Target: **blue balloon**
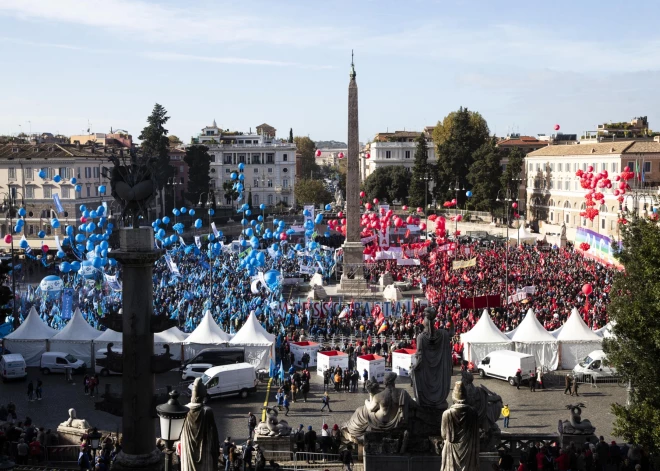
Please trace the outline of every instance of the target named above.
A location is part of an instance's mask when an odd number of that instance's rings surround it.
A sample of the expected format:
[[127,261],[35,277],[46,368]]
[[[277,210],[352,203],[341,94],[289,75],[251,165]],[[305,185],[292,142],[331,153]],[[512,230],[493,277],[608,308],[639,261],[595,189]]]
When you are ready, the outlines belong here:
[[21,227],[23,227],[25,225],[25,221],[22,219],[18,219],[17,221],[17,225]]
[[317,242],[312,241],[310,244],[310,249],[313,250],[317,249],[318,247],[318,246]]
[[259,215],[257,219],[259,222],[263,222],[264,219],[262,215]]
[[105,194],[106,192],[106,186],[104,185],[100,185],[98,189],[100,194]]
[[72,179],[71,177],[71,183],[75,185],[77,182],[77,178],[73,177]]
[[45,231],[41,230],[43,231],[39,231],[37,235],[38,235],[38,237],[43,239],[44,238],[46,234],[45,235]]
[[240,241],[240,245],[243,247],[246,247],[248,244],[246,240],[244,239]]
[[170,223],[170,218],[167,216],[165,216],[164,218],[163,216],[162,223],[166,224],[166,225]]
[[81,265],[79,261],[75,261],[70,263],[71,267],[72,270],[77,272],[80,269]]
[[103,261],[101,257],[95,257],[92,262],[92,264],[95,268],[100,269],[103,265]]
[[276,288],[280,277],[281,276],[279,271],[270,269],[264,275],[264,279],[267,285],[270,289],[272,289]]
[[329,231],[325,231],[324,233],[324,237],[328,238],[331,235]]
[[473,195],[472,191],[468,191],[470,190],[466,191],[466,196],[469,198],[471,198]]
[[38,172],[38,176],[43,179],[45,179],[47,174],[45,170],[43,169],[42,169]]
[[75,187],[75,191],[77,192],[81,192],[82,188],[82,186],[80,185],[76,185]]
[[74,228],[71,226],[67,226],[66,229],[66,233],[68,236],[72,236],[74,232]]
[[238,165],[238,169],[241,171],[243,171],[245,168],[245,164],[243,163],[239,163]]
[[107,250],[109,246],[108,242],[106,241],[102,241],[99,245],[103,250]]
[[158,237],[162,239],[165,235],[165,230],[161,228],[161,229],[158,230],[157,235]]
[[62,262],[59,267],[61,272],[63,273],[67,273],[71,271],[71,264],[67,262]]
[[254,232],[252,228],[247,228],[245,231],[245,235],[249,237],[252,237]]
[[209,208],[208,210],[208,214],[211,216],[215,215],[214,214],[214,210],[213,208]]
[[241,173],[238,177],[239,182],[240,181],[244,181],[245,178],[244,174]]
[[96,227],[95,223],[91,222],[87,224],[87,232],[93,232],[96,228]]
[[190,209],[188,212],[188,213],[190,216],[194,216],[195,215],[195,211],[194,209]]
[[303,250],[302,249],[301,243],[300,245],[299,243],[295,245],[294,249],[297,251]]
[[86,244],[86,250],[89,251],[93,251],[94,249],[94,243],[92,241],[88,240]]
[[55,175],[53,179],[55,181],[53,182],[59,183],[62,179],[60,175]]
[[57,258],[64,258],[66,254],[65,253],[64,251],[60,250],[58,250],[56,254]]
[[79,233],[79,234],[76,235],[74,239],[77,243],[80,243],[84,242],[86,238],[84,234]]
[[311,217],[311,212],[309,210],[305,209],[303,212],[303,216],[307,217]]
[[26,216],[26,209],[24,208],[20,208],[18,211],[19,216],[24,217]]
[[260,210],[264,211],[266,209],[266,205],[262,203],[262,205],[261,203],[259,207],[260,209]]
[[173,209],[173,211],[172,211],[174,216],[177,217],[181,214],[179,210],[177,209]]
[[243,225],[247,225],[248,224],[248,220],[244,218],[241,220],[241,224]]
[[232,172],[230,175],[231,180],[236,180],[238,176],[236,172]]
[[325,209],[327,211],[331,211],[332,209],[332,208],[331,204],[326,204]]
[[237,184],[237,191],[242,192],[244,188],[243,184],[242,183],[238,183],[240,184]]
[[21,240],[19,246],[24,249],[28,247],[29,245],[27,240]]
[[58,219],[54,218],[51,221],[51,226],[56,229],[60,227],[60,221]]
[[197,229],[200,229],[202,226],[202,220],[200,219],[196,219],[194,223],[194,227]]
[[321,223],[323,219],[323,215],[322,214],[318,214],[315,219],[315,224],[319,224]]
[[87,210],[86,206],[83,204],[84,205],[80,205],[79,208],[80,211],[83,212]]
[[180,210],[181,213],[184,214],[187,212],[187,208],[183,207]]
[[249,209],[245,211],[245,215],[247,216],[251,216],[252,213],[251,210],[250,211]]
[[115,259],[110,258],[109,260],[108,258],[108,261],[109,265],[113,267],[116,266],[117,262]]

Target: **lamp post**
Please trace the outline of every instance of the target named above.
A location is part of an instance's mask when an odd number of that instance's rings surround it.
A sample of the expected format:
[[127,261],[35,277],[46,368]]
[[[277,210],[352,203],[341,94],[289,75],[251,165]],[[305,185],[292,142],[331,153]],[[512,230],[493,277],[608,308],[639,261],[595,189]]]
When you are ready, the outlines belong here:
[[425,202],[424,209],[425,219],[425,223],[427,227],[425,237],[427,237],[428,233],[428,200],[427,202],[428,196],[428,183],[432,178],[427,172],[424,177],[423,176],[425,183]]
[[[4,195],[4,202],[0,206],[0,210],[8,212],[10,224],[9,227],[9,234],[11,235],[14,227],[13,222],[14,214],[17,208],[16,201],[19,194],[21,198],[21,206],[25,206],[22,193],[9,191],[5,193],[0,193],[0,196]],[[12,305],[13,325],[15,331],[20,325],[17,313],[16,294],[15,262],[14,239],[12,235],[10,244],[12,261]]]
[[[506,211],[505,213],[506,229],[505,260],[505,301],[506,302],[508,298],[508,260],[509,238],[509,205],[512,201],[510,189],[507,189],[504,196],[504,204]],[[502,201],[499,196],[502,191],[503,190],[499,189],[496,198],[496,202],[500,202]]]
[[459,188],[459,182],[457,177],[455,184],[455,188],[454,186],[453,190],[450,186],[449,191],[454,191],[455,193],[455,198],[456,202],[455,209],[455,236],[457,241],[457,237],[456,234],[458,231],[457,226],[458,220],[457,218],[459,209],[458,208],[458,192],[461,191],[465,191],[464,185],[462,188]]
[[90,442],[90,446],[92,450],[93,455],[94,459],[96,456],[96,452],[100,447],[100,441],[102,437],[102,434],[100,433],[96,427],[94,427],[92,431],[88,436],[88,438]]
[[188,407],[181,405],[178,401],[179,394],[176,390],[169,393],[170,398],[166,404],[161,404],[156,407],[158,415],[160,419],[161,437],[166,442],[165,459],[165,471],[170,471],[172,468],[173,443],[180,439],[180,438],[189,409]]
[[[183,184],[181,183],[176,181],[176,177],[170,177],[167,179],[166,186],[172,187],[173,193],[173,205],[175,209],[176,207],[176,188],[177,186]],[[165,215],[165,203],[163,200],[163,215]],[[175,224],[177,222],[177,218],[175,214],[174,216],[175,220]]]
[[[213,190],[209,190],[209,192],[205,192],[200,194],[200,199],[198,203],[198,207],[206,207],[208,215],[208,220],[209,236],[211,231],[212,205],[212,196],[214,199],[214,194]],[[212,247],[209,239],[208,243],[209,245],[208,253],[209,255],[209,304],[212,305],[212,288],[213,270]],[[207,197],[206,203],[203,203],[202,196],[206,193]]]

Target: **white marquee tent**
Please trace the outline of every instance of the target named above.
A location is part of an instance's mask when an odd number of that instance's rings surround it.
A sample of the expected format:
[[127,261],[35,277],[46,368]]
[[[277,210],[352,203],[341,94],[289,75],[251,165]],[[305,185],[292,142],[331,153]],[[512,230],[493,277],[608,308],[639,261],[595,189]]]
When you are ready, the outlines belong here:
[[195,330],[183,341],[185,348],[185,358],[191,358],[204,349],[215,346],[226,345],[230,340],[230,336],[225,332],[221,328],[212,317],[211,312],[207,310],[202,320]]
[[59,332],[45,324],[36,311],[35,307],[32,307],[27,317],[17,329],[4,338],[4,347],[12,353],[18,353],[22,354],[28,367],[40,366],[41,355],[47,351],[47,341],[56,335]]
[[574,308],[566,322],[558,329],[552,333],[559,342],[561,367],[564,369],[572,369],[580,360],[584,358],[591,352],[602,348],[602,342],[603,338],[589,328],[584,322],[576,308]]
[[531,307],[511,337],[511,339],[515,344],[515,350],[519,352],[531,354],[535,356],[537,367],[540,366],[549,371],[553,371],[557,369],[559,364],[559,350],[558,341],[551,334],[546,331],[538,320]]
[[535,235],[527,231],[527,230],[524,224],[519,227],[518,232],[510,233],[509,238],[509,244],[514,245],[518,243],[518,241],[522,244],[536,244],[537,239]]
[[111,329],[106,329],[100,336],[95,339],[94,343],[94,347],[97,351],[103,349],[104,351],[109,343],[113,343],[113,349],[116,350],[121,349],[123,344],[123,338],[121,332],[117,332]]
[[615,323],[615,321],[611,321],[599,330],[595,331],[600,337],[605,338],[611,338],[615,337],[613,330]]
[[496,327],[491,318],[487,309],[484,309],[481,317],[472,329],[460,336],[461,341],[464,345],[463,358],[476,364],[493,351],[500,350],[513,350],[514,346],[513,342]]
[[245,348],[245,361],[251,363],[258,369],[269,369],[270,359],[275,359],[274,344],[275,346],[275,336],[268,333],[258,321],[253,311],[239,331],[230,341],[230,346],[241,346]]
[[94,347],[94,340],[100,336],[102,332],[95,329],[85,320],[79,309],[76,309],[72,317],[64,328],[55,335],[50,341],[50,351],[69,353],[75,357],[83,361],[89,366],[91,365],[92,355],[92,351]]
[[154,353],[157,354],[164,353],[164,345],[169,345],[170,351],[173,359],[180,360],[182,356],[182,344],[186,337],[186,336],[179,328],[175,326],[162,332],[154,334]]

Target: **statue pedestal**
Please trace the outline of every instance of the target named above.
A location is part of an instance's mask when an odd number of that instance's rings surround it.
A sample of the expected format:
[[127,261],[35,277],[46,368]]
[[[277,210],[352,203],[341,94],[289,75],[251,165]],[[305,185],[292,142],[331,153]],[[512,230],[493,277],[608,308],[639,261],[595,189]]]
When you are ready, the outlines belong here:
[[116,459],[112,466],[112,470],[131,471],[136,471],[140,470],[151,471],[161,471],[164,466],[164,453],[155,448],[152,452],[144,454],[127,454],[122,451],[118,454]]
[[63,426],[61,425],[57,427],[57,431],[60,445],[80,445],[83,438],[93,431],[90,429],[85,429]]
[[381,276],[379,281],[380,287],[384,288],[395,283],[394,282],[392,275],[388,272],[387,272],[382,275]]
[[573,442],[579,450],[585,443],[598,443],[598,439],[596,435],[592,434],[576,434],[560,433],[559,438],[559,442],[561,447],[568,447]]
[[291,453],[293,450],[293,445],[292,436],[278,437],[272,437],[263,435],[259,435],[255,433],[254,440],[256,444],[257,442],[264,453],[266,460],[272,459],[276,461],[282,461],[283,459],[284,453]]

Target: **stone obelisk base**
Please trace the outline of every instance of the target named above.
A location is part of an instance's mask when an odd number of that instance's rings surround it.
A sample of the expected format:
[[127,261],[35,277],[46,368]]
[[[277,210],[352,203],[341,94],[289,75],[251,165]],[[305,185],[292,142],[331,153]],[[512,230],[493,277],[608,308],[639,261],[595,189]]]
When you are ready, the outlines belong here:
[[364,277],[363,262],[363,246],[361,242],[345,242],[343,246],[343,273],[340,281],[340,285],[337,291],[340,294],[357,296],[366,294],[369,288]]

